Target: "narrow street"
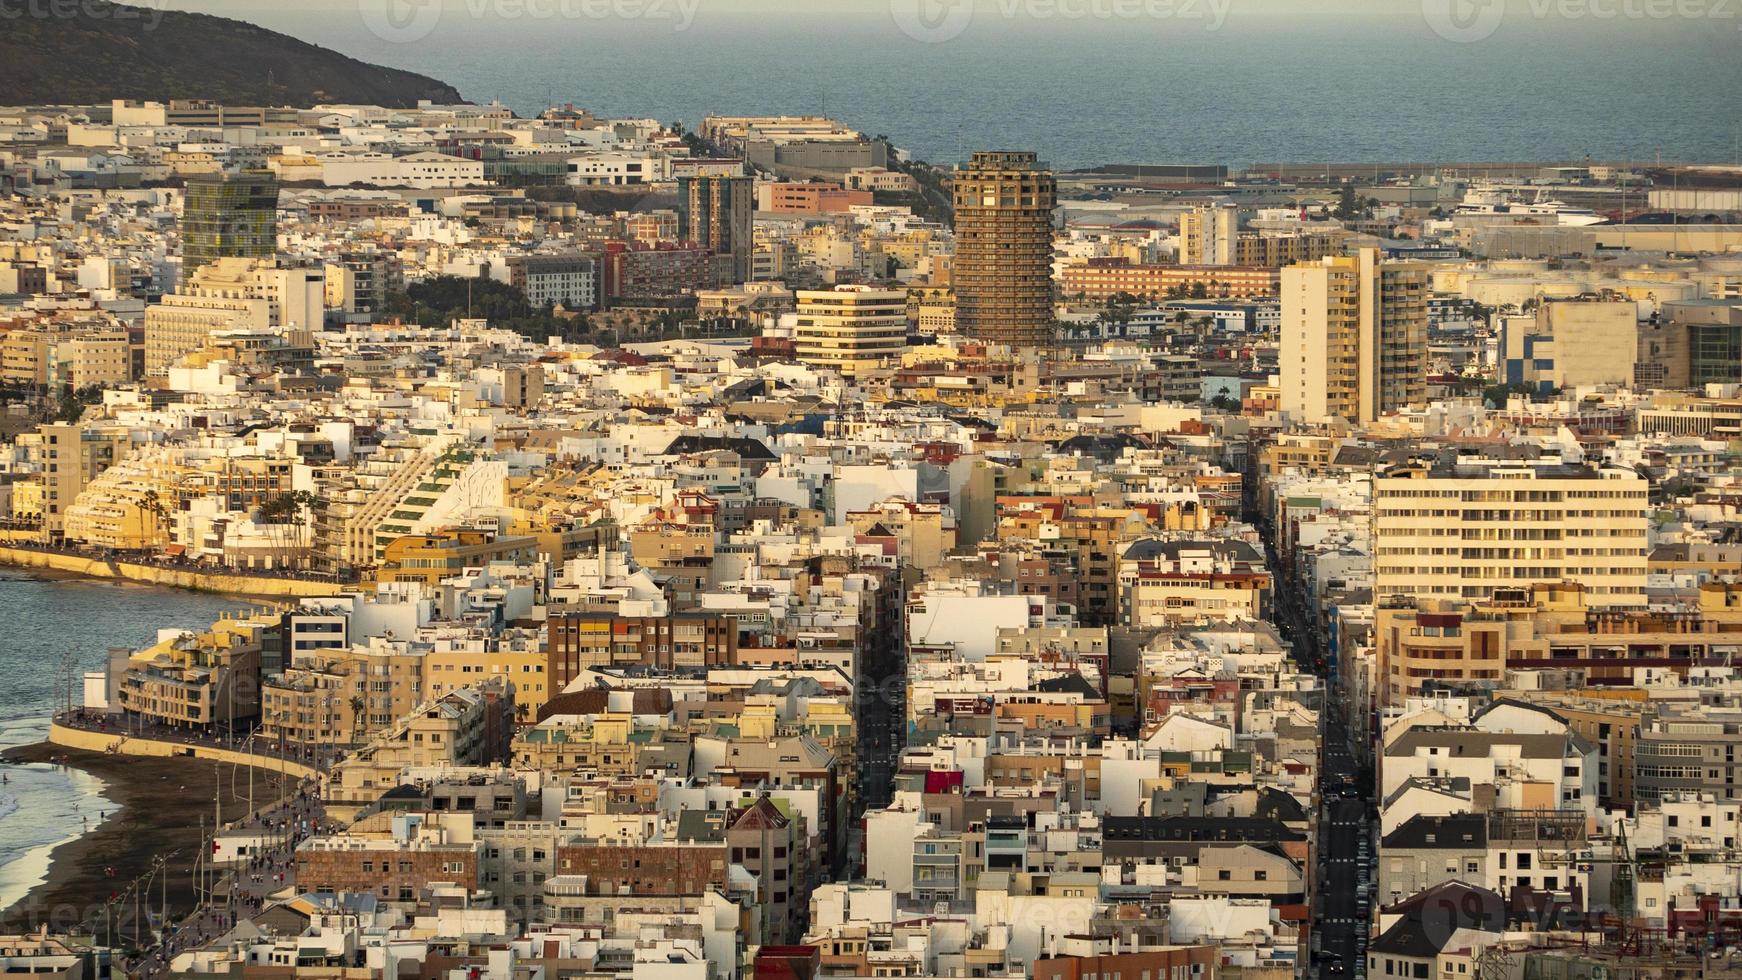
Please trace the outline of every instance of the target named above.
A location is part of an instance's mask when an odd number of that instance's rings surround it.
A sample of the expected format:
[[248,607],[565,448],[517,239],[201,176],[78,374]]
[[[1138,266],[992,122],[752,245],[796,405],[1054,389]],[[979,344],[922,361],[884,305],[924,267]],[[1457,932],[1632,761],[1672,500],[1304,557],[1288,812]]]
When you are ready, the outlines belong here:
[[1320,841],[1319,896],[1314,923],[1321,936],[1318,976],[1363,976],[1368,914],[1365,890],[1372,874],[1371,831],[1365,787],[1353,787],[1356,798],[1340,798],[1338,789],[1355,781],[1355,763],[1346,746],[1344,727],[1339,719],[1327,723],[1322,763],[1321,790],[1324,802],[1320,817]]
[[1368,888],[1375,870],[1372,841],[1374,788],[1362,779],[1348,742],[1347,709],[1326,651],[1320,649],[1314,616],[1293,578],[1278,559],[1269,527],[1265,527],[1267,560],[1275,576],[1274,619],[1284,639],[1293,644],[1293,654],[1301,668],[1319,675],[1326,685],[1326,710],[1322,712],[1318,792],[1320,803],[1313,929],[1317,936],[1307,974],[1321,978],[1364,977],[1369,916]]
[[899,647],[896,643],[885,641],[877,644],[880,649],[879,661],[866,677],[863,729],[865,739],[870,745],[862,789],[867,808],[885,806],[893,796],[893,770],[900,753],[905,732],[905,671]]
[[[899,622],[878,630],[866,645],[856,681],[858,754],[859,764],[857,795],[860,813],[853,814],[855,825],[862,812],[886,806],[893,796],[893,771],[900,752],[904,732],[906,676],[902,640],[904,629]],[[860,855],[855,853],[835,856],[835,874],[859,873],[857,865]]]

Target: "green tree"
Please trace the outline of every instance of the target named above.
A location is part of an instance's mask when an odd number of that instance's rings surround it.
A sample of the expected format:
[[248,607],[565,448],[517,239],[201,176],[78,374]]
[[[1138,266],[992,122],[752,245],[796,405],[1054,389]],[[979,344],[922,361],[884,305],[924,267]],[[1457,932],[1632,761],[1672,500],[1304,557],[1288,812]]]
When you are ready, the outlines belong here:
[[1541,395],[1554,393],[1554,391],[1545,391],[1526,383],[1495,383],[1483,388],[1484,402],[1492,408],[1504,408],[1511,395],[1518,394],[1534,399]]
[[1333,212],[1335,217],[1342,220],[1355,220],[1361,216],[1361,207],[1353,184],[1349,182],[1344,182],[1341,187],[1338,201]]
[[151,518],[151,532],[147,541],[152,544],[159,543],[162,537],[162,527],[168,516],[168,510],[157,490],[149,489],[143,495],[141,499],[141,510],[143,515]]
[[550,305],[535,309],[520,289],[481,274],[475,278],[440,276],[412,283],[404,293],[390,294],[384,305],[384,312],[423,326],[442,326],[460,318],[480,318],[529,338],[539,340],[554,335],[568,341],[588,339],[592,332],[588,319],[582,314],[558,316]]
[[1127,292],[1122,291],[1109,296],[1105,301],[1102,309],[1097,315],[1097,323],[1105,327],[1128,324],[1136,312],[1138,298]]

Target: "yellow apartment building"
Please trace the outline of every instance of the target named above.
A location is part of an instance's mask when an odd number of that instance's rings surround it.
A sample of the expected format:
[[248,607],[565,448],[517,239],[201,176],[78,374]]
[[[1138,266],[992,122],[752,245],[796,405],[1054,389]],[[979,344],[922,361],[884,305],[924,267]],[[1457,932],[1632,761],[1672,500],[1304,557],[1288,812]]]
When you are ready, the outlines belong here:
[[469,568],[478,568],[497,561],[529,562],[537,559],[537,541],[534,537],[499,535],[492,531],[476,529],[451,528],[428,534],[412,534],[397,538],[386,546],[378,580],[382,582],[417,582],[433,588],[445,579],[459,575]]
[[1415,263],[1382,262],[1377,249],[1366,248],[1347,256],[1328,256],[1316,262],[1291,265],[1282,269],[1282,320],[1279,370],[1282,380],[1282,411],[1297,419],[1316,421],[1336,417],[1355,423],[1370,422],[1387,413],[1426,402],[1428,270]]
[[907,342],[907,293],[903,290],[882,290],[861,286],[841,286],[832,290],[798,291],[794,343],[798,360],[811,366],[832,368],[849,379],[897,362]]
[[1405,596],[1480,599],[1500,588],[1528,586],[1533,583],[1569,581],[1581,584],[1594,604],[1632,607],[1644,603],[1648,549],[1648,482],[1630,469],[1541,461],[1503,461],[1450,457],[1396,465],[1378,473],[1373,484],[1374,597]]

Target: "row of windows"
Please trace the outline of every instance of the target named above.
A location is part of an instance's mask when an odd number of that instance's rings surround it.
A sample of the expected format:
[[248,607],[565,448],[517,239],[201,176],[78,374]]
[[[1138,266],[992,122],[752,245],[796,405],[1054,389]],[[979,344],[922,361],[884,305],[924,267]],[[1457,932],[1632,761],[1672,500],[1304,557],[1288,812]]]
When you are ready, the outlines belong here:
[[1548,581],[1568,576],[1632,576],[1640,573],[1642,569],[1626,566],[1508,566],[1498,567],[1458,565],[1450,566],[1423,566],[1400,564],[1376,565],[1375,574],[1387,577],[1414,576],[1450,576],[1470,580],[1482,579]]
[[1488,560],[1557,559],[1567,557],[1599,557],[1644,558],[1644,553],[1639,548],[1590,548],[1576,547],[1554,548],[1530,547],[1416,547],[1398,546],[1376,548],[1377,555],[1388,557],[1453,557],[1468,560]]
[[1645,517],[1643,510],[1575,509],[1555,510],[1508,508],[1423,508],[1389,507],[1381,505],[1374,508],[1379,519],[1394,518],[1455,518],[1467,521],[1532,522],[1551,522],[1574,519],[1597,519],[1643,521]]

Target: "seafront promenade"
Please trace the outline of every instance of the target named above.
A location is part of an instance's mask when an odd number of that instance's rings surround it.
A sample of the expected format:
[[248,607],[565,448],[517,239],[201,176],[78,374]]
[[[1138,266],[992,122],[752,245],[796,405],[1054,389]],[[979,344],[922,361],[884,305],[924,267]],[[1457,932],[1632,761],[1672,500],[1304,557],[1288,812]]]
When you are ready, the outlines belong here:
[[203,735],[167,726],[130,724],[113,715],[79,710],[58,714],[51,722],[48,739],[49,744],[80,751],[162,758],[192,758],[275,771],[294,779],[315,779],[343,754],[332,747],[283,747],[263,739]]
[[119,557],[13,540],[0,544],[0,565],[92,578],[116,580],[259,598],[290,598],[330,595],[346,584],[336,577],[317,573],[296,573],[224,570],[140,557]]
[[[212,736],[76,709],[51,718],[47,742],[18,752],[15,761],[51,762],[89,771],[103,779],[118,808],[107,820],[54,851],[46,881],[6,913],[13,925],[28,925],[73,911],[86,928],[102,930],[125,953],[124,968],[135,977],[163,975],[176,953],[209,940],[294,885],[294,846],[312,834],[332,830],[320,805],[319,779],[343,753],[332,747],[286,747],[252,736]],[[218,835],[265,831],[272,842],[236,865],[202,869],[198,855],[210,854]],[[66,896],[92,887],[108,887],[115,897],[106,903],[68,905]],[[167,922],[148,899],[166,886]],[[129,897],[140,904],[129,912]],[[239,777],[251,768],[257,777]]]

